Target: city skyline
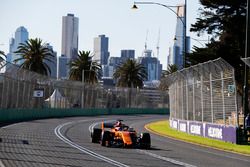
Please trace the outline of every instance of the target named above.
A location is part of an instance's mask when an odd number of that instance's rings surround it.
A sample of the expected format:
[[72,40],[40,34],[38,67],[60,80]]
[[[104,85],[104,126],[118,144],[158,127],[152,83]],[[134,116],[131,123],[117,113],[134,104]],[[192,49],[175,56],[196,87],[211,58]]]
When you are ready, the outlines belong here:
[[[93,51],[93,38],[101,34],[104,34],[110,38],[109,45],[110,56],[115,57],[120,55],[120,51],[124,49],[134,49],[136,57],[142,56],[146,37],[146,32],[149,31],[147,43],[149,49],[153,50],[155,57],[159,28],[161,32],[160,37],[160,54],[159,58],[162,64],[164,69],[166,69],[167,58],[169,47],[173,46],[173,41],[175,30],[176,20],[176,16],[170,11],[158,6],[150,5],[139,5],[139,10],[135,11],[131,10],[134,1],[128,1],[120,0],[116,1],[112,0],[108,0],[104,2],[99,0],[87,1],[82,2],[78,0],[68,1],[64,0],[60,1],[56,0],[51,2],[34,2],[30,0],[26,0],[22,2],[22,7],[20,8],[20,2],[15,0],[9,1],[3,0],[2,5],[3,9],[1,12],[0,19],[4,20],[8,19],[9,21],[1,25],[0,37],[0,50],[3,50],[6,54],[8,51],[9,41],[17,27],[22,26],[26,27],[29,30],[30,38],[41,38],[44,42],[49,43],[53,46],[54,50],[58,52],[57,56],[61,55],[61,26],[62,28],[61,18],[68,13],[72,13],[79,18],[79,42],[78,49]],[[194,23],[196,17],[198,17],[198,9],[199,7],[198,0],[194,2],[188,2],[188,11],[187,18],[188,26],[187,34],[196,38],[195,34],[189,32],[190,24]],[[169,5],[176,5],[183,4],[183,0],[167,1],[159,0],[157,2]],[[10,7],[16,11],[9,12]],[[43,11],[41,12],[35,12],[31,14],[29,13],[33,11]],[[54,7],[60,3],[60,7]],[[203,40],[208,37],[202,37]],[[16,13],[22,13],[21,15]]]

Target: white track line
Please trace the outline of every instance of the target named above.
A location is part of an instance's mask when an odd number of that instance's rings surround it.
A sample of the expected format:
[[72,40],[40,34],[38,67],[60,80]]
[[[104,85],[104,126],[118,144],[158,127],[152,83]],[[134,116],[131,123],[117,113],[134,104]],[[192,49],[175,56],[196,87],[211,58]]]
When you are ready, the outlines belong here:
[[115,166],[122,167],[128,167],[130,166],[121,163],[117,161],[111,159],[99,154],[92,151],[75,143],[71,141],[67,138],[61,134],[61,130],[64,126],[75,123],[77,122],[68,122],[63,124],[62,124],[56,127],[54,131],[55,135],[60,139],[71,146],[89,155],[104,161],[111,164]]
[[92,132],[94,127],[102,122],[96,122],[98,123],[94,123],[89,126],[89,132]]
[[154,154],[144,150],[141,150],[137,149],[137,152],[145,154],[158,159],[162,159],[161,160],[169,162],[173,164],[187,167],[197,167],[193,165],[192,165],[179,161],[169,158],[160,156],[156,154]]
[[0,167],[5,167],[1,160],[0,161]]
[[[4,129],[10,128],[19,124],[21,124],[21,123],[14,123],[14,124],[10,124],[11,125],[3,126],[2,128]],[[1,164],[0,164],[1,165]],[[1,167],[1,166],[0,166]]]

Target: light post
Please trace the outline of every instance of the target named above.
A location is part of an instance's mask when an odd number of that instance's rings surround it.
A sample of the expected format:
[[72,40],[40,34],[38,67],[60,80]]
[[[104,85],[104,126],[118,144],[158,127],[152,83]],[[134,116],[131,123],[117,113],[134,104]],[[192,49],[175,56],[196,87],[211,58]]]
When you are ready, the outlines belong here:
[[[85,96],[84,98],[85,92],[85,73],[84,75],[85,71],[87,71],[91,72],[92,70],[92,66],[91,66],[90,70],[84,70],[83,68],[82,73],[82,80],[83,86],[82,97],[82,101],[81,105],[82,103],[82,108],[84,108],[84,100]],[[90,73],[89,76],[91,75]],[[91,65],[92,65],[92,64],[91,63]]]
[[138,9],[138,6],[137,8],[136,4],[149,5],[158,5],[166,8],[173,12],[182,23],[183,25],[183,35],[184,39],[183,48],[183,68],[185,68],[186,56],[186,20],[187,20],[186,18],[187,0],[185,0],[184,9],[184,19],[178,15],[179,14],[172,9],[172,8],[181,7],[179,6],[172,6],[159,3],[155,2],[134,2],[134,4],[132,8],[133,9]]
[[84,80],[85,79],[84,76],[84,68],[82,71],[82,81],[83,85],[82,98],[81,97],[82,100],[81,105],[82,103],[82,108],[84,108],[84,88],[85,90],[84,83],[85,83]]
[[89,81],[90,79],[91,72],[96,72],[92,69],[92,65],[93,61],[92,63],[91,61],[90,68],[86,70],[83,68],[82,71],[82,79],[83,87],[82,96],[82,100],[81,105],[82,103],[82,108],[84,108],[84,102],[85,88],[85,74],[84,74],[87,70],[89,72],[88,77],[89,75]]
[[250,54],[250,50],[248,44],[249,46],[250,40],[250,25],[249,27],[250,19],[250,7],[249,0],[247,0],[247,7],[246,24],[246,34],[245,51],[245,56],[244,60],[245,60],[244,80],[243,95],[243,103],[244,119],[244,126],[243,124],[244,130],[246,130],[245,121],[245,119],[248,113],[249,113],[248,102],[248,77],[249,69],[246,62],[249,61]]

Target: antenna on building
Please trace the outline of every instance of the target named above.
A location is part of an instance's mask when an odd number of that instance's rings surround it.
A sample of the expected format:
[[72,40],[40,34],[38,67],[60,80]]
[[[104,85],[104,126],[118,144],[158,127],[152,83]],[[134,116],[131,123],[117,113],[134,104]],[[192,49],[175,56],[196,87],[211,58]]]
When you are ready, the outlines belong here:
[[156,80],[160,79],[158,69],[159,71],[159,52],[160,46],[159,48],[160,38],[160,27],[158,33],[157,46],[156,45],[157,52],[157,56],[156,54],[157,57],[157,59],[156,62],[157,60],[156,65]]
[[159,59],[159,52],[160,46],[159,48],[160,38],[160,29],[159,27],[158,36],[156,50],[157,48],[157,59]]
[[145,50],[147,50],[147,43],[148,33],[148,29],[146,33],[145,46],[144,44]]

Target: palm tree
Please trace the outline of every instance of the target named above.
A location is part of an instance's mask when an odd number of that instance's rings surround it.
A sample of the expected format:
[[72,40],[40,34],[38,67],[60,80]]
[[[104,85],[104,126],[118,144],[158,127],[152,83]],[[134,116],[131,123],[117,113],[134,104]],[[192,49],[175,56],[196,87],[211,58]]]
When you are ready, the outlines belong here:
[[90,55],[90,51],[79,51],[78,55],[76,59],[70,62],[70,79],[73,80],[81,81],[83,77],[82,75],[84,71],[84,82],[91,83],[97,83],[99,78],[101,77],[101,66],[98,62],[94,61],[92,61],[92,57]]
[[[6,57],[6,56],[4,52],[0,50],[0,61],[3,61],[4,60],[2,56]],[[3,55],[1,56],[1,55]]]
[[144,66],[143,65],[138,63],[134,60],[132,60],[128,59],[127,61],[119,66],[113,75],[114,79],[116,79],[118,80],[117,85],[123,87],[132,87],[136,88],[137,87],[142,88],[143,86],[143,81],[147,79],[147,73]]
[[39,74],[48,75],[51,73],[51,69],[50,68],[47,64],[46,61],[51,62],[53,62],[52,59],[54,57],[53,52],[51,49],[49,49],[45,43],[42,43],[42,40],[38,38],[34,38],[36,39],[30,39],[25,42],[20,44],[17,51],[13,53],[15,53],[21,56],[20,58],[14,60],[15,64],[16,63],[19,61],[23,61],[24,62],[20,65],[22,69],[23,68],[26,69],[39,73]]
[[162,73],[161,80],[159,88],[161,90],[168,90],[168,85],[166,81],[166,77],[171,74],[177,71],[178,71],[178,66],[175,64],[171,64],[169,65],[168,66],[166,71],[165,69]]
[[166,76],[175,72],[178,71],[178,66],[175,64],[169,64],[166,71],[165,69],[162,73],[162,78],[166,77]]
[[[1,69],[4,65],[5,64],[4,59],[5,61],[4,56],[6,59],[6,56],[4,52],[0,50],[0,71]],[[3,62],[3,63],[2,64],[2,62]]]

